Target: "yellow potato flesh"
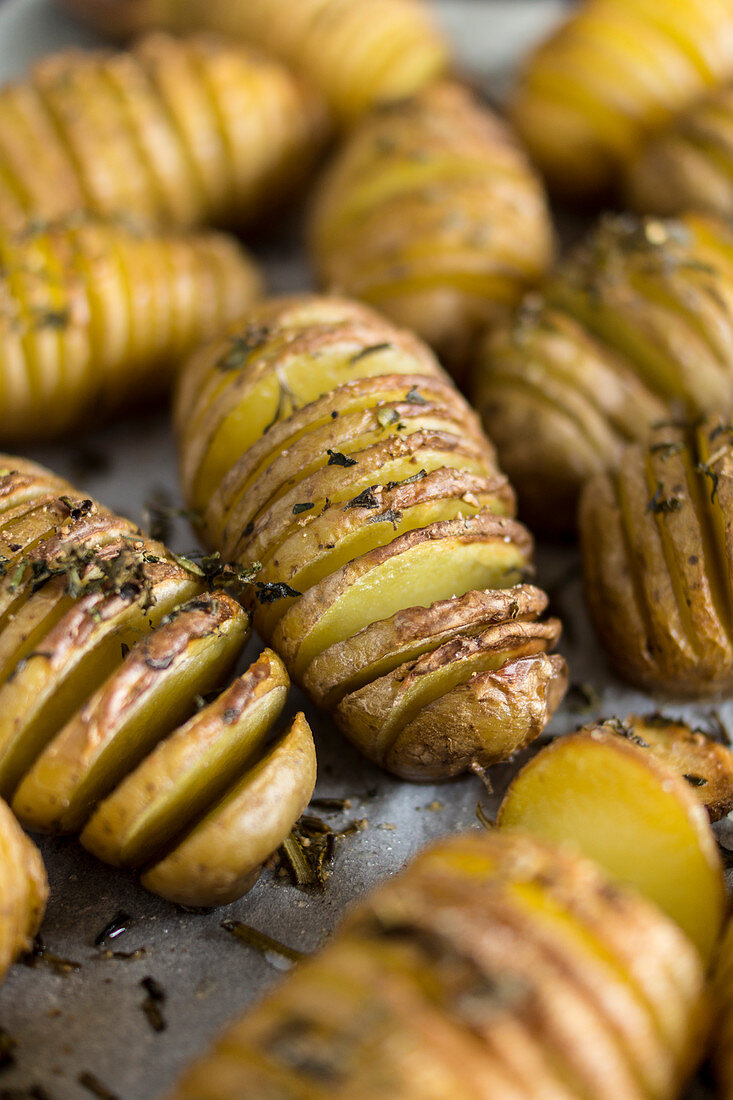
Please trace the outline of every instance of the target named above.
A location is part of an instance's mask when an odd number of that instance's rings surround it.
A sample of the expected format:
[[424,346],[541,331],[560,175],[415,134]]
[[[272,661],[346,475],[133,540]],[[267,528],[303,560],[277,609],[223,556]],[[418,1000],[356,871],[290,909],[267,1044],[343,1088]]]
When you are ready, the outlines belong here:
[[[230,724],[220,721],[215,727],[206,725],[207,708],[164,741],[98,807],[81,835],[81,843],[99,858],[115,866],[137,867],[161,857],[165,849],[184,828],[206,811],[258,756],[270,730],[282,711],[288,692],[287,685],[277,685],[245,709],[239,718]],[[217,710],[226,705],[226,699],[217,700]]]
[[[111,790],[171,728],[190,716],[196,695],[204,695],[214,688],[243,647],[248,631],[248,616],[242,615],[240,619],[222,622],[205,637],[191,639],[185,649],[173,657],[169,665],[152,676],[143,671],[134,685],[125,684],[126,662],[121,665],[47,746],[17,788],[12,804],[14,811],[29,828],[39,831],[74,832],[81,828],[97,802]],[[112,720],[108,712],[109,702],[121,689],[129,692],[127,704]]]
[[57,731],[119,664],[121,647],[125,645],[131,648],[140,637],[148,633],[176,605],[195,595],[197,587],[194,581],[184,582],[179,579],[158,592],[155,605],[144,612],[138,604],[127,605],[111,620],[95,623],[91,643],[67,650],[60,666],[50,673],[47,659],[42,648],[0,688],[0,790],[4,796],[11,797],[24,774]]
[[[527,559],[520,549],[510,542],[459,542],[448,539],[419,544],[389,559],[359,578],[328,607],[300,644],[296,661],[296,673],[299,677],[313,658],[333,644],[344,640],[371,623],[411,606],[427,606],[436,601],[462,595],[474,589],[509,587],[519,581]],[[297,602],[289,615],[297,615]]]
[[693,801],[680,796],[678,784],[685,795],[684,782],[651,765],[647,757],[609,740],[594,740],[590,735],[561,738],[527,764],[509,787],[499,811],[498,822],[501,827],[515,827],[549,841],[569,843],[602,866],[615,879],[636,887],[680,925],[708,962],[721,927],[725,903],[725,890],[720,860],[704,811]]

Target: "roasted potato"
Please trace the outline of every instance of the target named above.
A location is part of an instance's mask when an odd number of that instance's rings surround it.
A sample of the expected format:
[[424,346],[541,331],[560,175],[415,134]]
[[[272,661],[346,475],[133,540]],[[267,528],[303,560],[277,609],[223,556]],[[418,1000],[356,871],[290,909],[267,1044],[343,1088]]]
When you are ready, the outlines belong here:
[[373,760],[398,775],[415,779],[442,778],[505,758],[539,733],[565,691],[564,660],[549,653],[560,635],[557,620],[540,621],[547,598],[524,583],[531,569],[532,541],[526,530],[513,520],[514,498],[473,412],[454,389],[425,345],[363,306],[337,298],[303,297],[266,301],[221,340],[195,354],[180,378],[175,411],[183,489],[210,545],[246,566],[260,566],[251,601],[255,624],[314,700],[332,710],[338,725]]
[[715,1032],[713,1060],[718,1084],[720,1100],[730,1100],[733,1096],[733,923],[729,920],[716,963],[714,984]]
[[[634,887],[680,925],[708,964],[721,931],[726,907],[726,894],[721,859],[696,780],[705,776],[689,775],[680,770],[680,758],[673,749],[674,736],[650,746],[635,724],[610,720],[557,739],[542,750],[514,777],[500,806],[496,824],[569,846],[597,862],[614,880]],[[715,745],[697,744],[695,768],[715,767]],[[731,795],[731,763],[727,761],[726,796]]]
[[727,84],[714,90],[700,102],[696,102],[643,147],[629,165],[625,180],[625,198],[630,207],[644,213],[664,215],[675,215],[690,209],[704,210],[726,218],[733,215],[733,85]]
[[451,838],[429,848],[411,866],[356,908],[331,944],[297,970],[259,1006],[240,1019],[187,1074],[171,1095],[176,1100],[230,1100],[235,1096],[413,1100],[522,1100],[540,1096],[545,1100],[673,1100],[700,1054],[706,1026],[702,968],[697,952],[671,920],[636,893],[612,884],[588,861],[524,837],[496,832]]
[[448,64],[448,45],[432,20],[426,3],[417,0],[293,0],[132,0],[61,0],[65,6],[104,33],[124,39],[154,27],[183,32],[204,28],[256,44],[301,73],[326,99],[335,115],[346,125],[375,104],[406,97],[439,76]]
[[610,215],[558,266],[544,284],[541,297],[529,296],[513,324],[487,338],[476,366],[474,399],[489,435],[497,447],[500,462],[518,491],[521,512],[533,526],[557,533],[573,531],[580,488],[589,476],[617,465],[626,442],[647,439],[655,422],[713,411],[733,406],[733,231],[728,224],[708,216],[691,214],[675,222]]
[[134,403],[154,400],[168,391],[179,358],[239,315],[261,290],[258,270],[233,239],[214,233],[187,235],[172,231],[142,231],[120,222],[107,223],[81,216],[57,223],[31,224],[20,233],[0,232],[0,439],[5,444],[56,437]]
[[277,62],[241,46],[212,36],[195,35],[185,40],[155,33],[140,39],[128,53],[70,49],[44,58],[26,79],[0,88],[0,227],[21,230],[28,219],[56,219],[84,209],[106,217],[132,216],[144,223],[188,228],[204,225],[245,226],[292,192],[312,165],[325,132],[324,113],[318,99]]
[[732,570],[730,557],[733,525],[733,428],[721,417],[711,417],[688,430],[674,426],[657,428],[649,445],[631,445],[624,454],[618,471],[590,478],[580,503],[580,528],[586,601],[600,639],[619,675],[636,685],[678,696],[700,697],[730,690],[733,685],[733,641],[730,618]]
[[513,94],[509,113],[533,156],[554,190],[566,196],[588,198],[610,190],[623,170],[653,134],[712,87],[733,77],[733,9],[729,0],[585,0],[528,58]]
[[44,865],[39,851],[23,832],[14,816],[4,802],[0,799],[0,983],[11,964],[19,954],[30,947],[32,938],[38,930],[44,913],[48,892],[48,885]]
[[517,304],[523,290],[538,281],[551,261],[554,237],[542,187],[504,123],[460,85],[443,83],[431,86],[412,99],[375,111],[353,134],[328,168],[317,192],[310,219],[310,250],[320,284],[366,301],[425,339],[462,382],[478,337]]
[[290,682],[281,660],[266,649],[252,667],[204,706],[202,698],[220,687],[249,638],[249,615],[222,586],[237,573],[219,564],[208,588],[201,567],[168,553],[162,545],[34,464],[0,455],[0,790],[24,825],[39,832],[80,833],[85,847],[110,864],[143,872],[143,885],[169,899],[194,906],[214,906],[237,899],[257,880],[262,864],[285,838],[310,799],[315,781],[315,755],[311,733],[302,714],[272,747],[264,744],[285,703]]

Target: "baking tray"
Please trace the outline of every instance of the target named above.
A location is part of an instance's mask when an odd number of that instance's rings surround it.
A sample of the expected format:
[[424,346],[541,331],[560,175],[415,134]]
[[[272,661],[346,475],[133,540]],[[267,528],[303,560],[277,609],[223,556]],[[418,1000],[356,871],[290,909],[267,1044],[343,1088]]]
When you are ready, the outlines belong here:
[[[295,691],[289,711],[305,708],[317,735],[319,763],[318,797],[349,798],[349,810],[322,815],[337,833],[353,821],[367,822],[364,828],[338,841],[332,870],[325,891],[304,892],[269,870],[245,899],[219,910],[203,914],[184,912],[143,891],[132,878],[103,867],[72,840],[41,840],[52,889],[42,933],[48,950],[77,966],[16,965],[0,991],[0,1025],[17,1041],[14,1064],[0,1070],[0,1100],[79,1100],[92,1094],[79,1078],[90,1073],[118,1100],[153,1100],[164,1095],[184,1065],[203,1051],[225,1024],[278,980],[286,961],[246,947],[220,926],[224,920],[239,920],[299,950],[314,951],[328,936],[345,908],[383,878],[398,871],[417,850],[438,836],[477,826],[476,809],[479,799],[490,817],[514,767],[502,766],[492,770],[493,795],[474,776],[442,785],[408,785],[387,776],[360,757]],[[27,451],[118,511],[142,522],[145,502],[158,497],[180,504],[173,443],[165,410],[92,431],[70,443]],[[608,672],[587,623],[581,600],[577,553],[571,548],[539,547],[539,583],[549,590],[566,627],[562,648],[570,664],[574,690],[549,729],[562,733],[597,715],[654,709],[660,702],[622,687]],[[456,42],[465,70],[492,95],[503,86],[518,56],[551,25],[565,6],[558,0],[442,0],[436,10]],[[91,43],[95,40],[53,9],[51,0],[1,0],[0,5],[0,83],[24,71],[31,59],[61,45]],[[308,272],[298,252],[298,222],[281,227],[277,240],[258,250],[273,292],[308,288]],[[143,1008],[147,993],[140,983],[152,976],[166,994],[159,1006],[166,1028],[156,1032]],[[124,933],[95,946],[99,932],[119,913],[127,914]],[[182,553],[195,543],[184,523],[175,522],[170,543]],[[711,718],[706,708],[682,706],[669,709],[702,725]],[[723,722],[733,722],[733,703],[721,703],[717,711]],[[258,651],[253,641],[242,665]],[[113,951],[132,954],[132,958],[109,957]]]

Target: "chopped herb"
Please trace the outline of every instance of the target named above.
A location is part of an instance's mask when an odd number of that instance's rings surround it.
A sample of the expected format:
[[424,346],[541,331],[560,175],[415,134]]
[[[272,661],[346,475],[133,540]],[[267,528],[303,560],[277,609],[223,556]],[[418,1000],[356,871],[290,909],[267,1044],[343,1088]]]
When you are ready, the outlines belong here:
[[488,817],[480,802],[478,802],[476,808],[476,816],[481,825],[487,830],[490,831],[495,827],[495,821]]
[[650,448],[651,453],[660,455],[663,460],[680,453],[685,449],[681,442],[669,441],[653,444]]
[[72,973],[78,973],[81,969],[81,964],[72,960],[59,956],[48,950],[41,936],[37,935],[34,939],[31,950],[24,954],[20,961],[29,968],[35,968],[40,965],[47,966],[54,974],[66,976]]
[[709,464],[700,461],[696,464],[695,469],[710,479],[711,485],[710,502],[714,503],[719,484],[719,477]]
[[406,401],[413,404],[427,406],[430,402],[420,394],[416,386],[413,386],[408,392],[406,396]]
[[293,884],[301,887],[305,886],[318,885],[318,878],[314,868],[308,858],[297,834],[293,830],[283,843],[280,850],[290,873]]
[[141,1006],[151,1027],[155,1032],[160,1033],[168,1027],[160,1007],[166,1001],[166,994],[162,987],[154,978],[147,976],[141,980],[140,984],[145,991],[147,995]]
[[396,529],[398,523],[402,518],[403,513],[399,510],[395,509],[388,509],[383,512],[366,518],[365,523],[370,524],[382,522],[388,522],[393,524]]
[[101,946],[106,940],[114,940],[129,930],[130,925],[134,922],[134,918],[126,912],[120,909],[96,936],[93,942],[95,946]]
[[221,923],[221,927],[233,935],[242,943],[257,950],[267,958],[272,953],[292,963],[296,963],[305,957],[305,954],[284,944],[240,921],[232,920],[227,920]]
[[243,532],[244,536],[248,536],[252,534],[255,526],[254,521],[250,521],[245,527]]
[[256,582],[256,597],[261,604],[269,604],[285,598],[293,598],[301,596],[302,593],[296,590],[284,582],[270,582],[268,583]]
[[733,423],[728,422],[728,423],[717,425],[711,432],[709,436],[710,441],[712,441],[722,434],[728,434],[733,436]]
[[314,502],[303,502],[301,503],[296,503],[293,507],[292,511],[294,515],[298,515],[308,511],[314,508]]
[[344,510],[348,510],[352,508],[377,508],[379,503],[373,488],[369,487],[364,490],[345,504]]
[[332,420],[333,418],[334,420],[338,418],[339,414],[337,410],[332,410],[330,415],[331,415]]
[[648,749],[650,746],[640,735],[636,734],[632,728],[618,718],[614,717],[605,720],[599,724],[603,727],[610,727],[613,733],[642,748]]
[[391,348],[393,346],[388,342],[368,346],[362,349],[351,357],[349,361],[350,366],[369,356]]
[[0,1071],[12,1067],[16,1061],[15,1053],[17,1046],[17,1040],[4,1028],[0,1026]]
[[647,505],[646,511],[655,514],[666,514],[680,511],[682,507],[682,502],[677,496],[665,497],[662,496],[664,488],[661,482],[658,482],[656,491]]
[[338,451],[328,448],[327,453],[329,457],[327,465],[335,465],[347,468],[358,464],[356,460],[345,455]]
[[324,811],[342,812],[352,808],[352,801],[348,798],[316,798],[311,799],[310,807]]
[[713,740],[725,746],[730,747],[732,743],[731,734],[721,717],[719,713],[715,708],[711,708],[707,713],[708,729],[702,729],[698,728],[695,732],[701,732]]
[[691,774],[685,773],[684,778],[693,786],[699,788],[707,785],[708,781],[706,778]]
[[173,506],[166,491],[157,491],[144,503],[143,522],[152,539],[166,543],[170,541],[173,523],[177,519],[184,519],[193,524],[200,522],[201,517],[197,512]]
[[251,353],[262,347],[269,338],[270,332],[267,326],[259,324],[251,324],[240,334],[234,337],[228,350],[221,356],[216,365],[218,369],[224,372],[239,370],[245,365]]
[[395,481],[389,481],[384,487],[386,491],[390,491],[395,488],[416,482],[426,476],[427,476],[427,469],[422,469],[415,474],[401,480]]
[[69,324],[71,320],[70,310],[59,310],[37,311],[33,327],[37,329],[47,328],[60,329],[66,328]]
[[93,1095],[99,1098],[99,1100],[119,1100],[118,1096],[106,1087],[95,1075],[88,1071],[83,1071],[78,1075],[77,1080],[80,1085]]
[[57,499],[67,507],[71,520],[78,520],[87,516],[96,510],[96,504],[90,499],[86,499],[75,501],[68,496],[61,496]]
[[378,422],[383,429],[399,421],[399,415],[395,409],[391,408],[378,408],[376,414]]
[[123,642],[121,644],[121,656],[124,661],[130,653],[130,647],[127,643]]

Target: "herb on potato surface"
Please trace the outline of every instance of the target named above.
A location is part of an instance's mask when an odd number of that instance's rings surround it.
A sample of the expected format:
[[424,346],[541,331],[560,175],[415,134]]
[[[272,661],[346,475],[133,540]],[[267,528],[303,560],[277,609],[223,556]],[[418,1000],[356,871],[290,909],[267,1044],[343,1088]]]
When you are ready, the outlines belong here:
[[338,451],[328,448],[326,453],[329,455],[327,466],[336,465],[346,468],[357,465],[357,460],[349,457]]
[[280,599],[300,597],[302,593],[296,590],[284,582],[270,582],[268,583],[256,582],[255,586],[256,590],[256,597],[261,604],[268,604],[273,603]]
[[296,503],[293,507],[292,511],[294,515],[298,515],[303,513],[309,511],[314,508],[314,502],[303,502],[301,503]]
[[413,386],[406,395],[406,401],[409,403],[425,406],[429,405],[429,401],[420,394],[416,386]]
[[674,513],[680,511],[682,507],[682,503],[679,497],[674,496],[666,497],[662,496],[664,489],[663,484],[658,481],[656,491],[647,505],[646,511],[655,514],[663,514]]
[[362,349],[351,357],[349,361],[350,365],[353,365],[358,362],[367,357],[378,353],[382,351],[390,349],[393,346],[388,342],[384,342],[378,344],[370,345]]

